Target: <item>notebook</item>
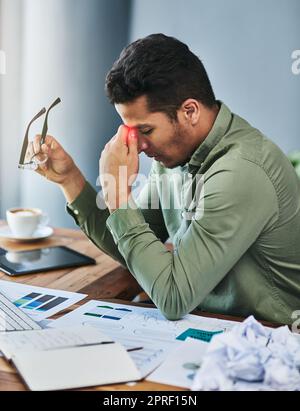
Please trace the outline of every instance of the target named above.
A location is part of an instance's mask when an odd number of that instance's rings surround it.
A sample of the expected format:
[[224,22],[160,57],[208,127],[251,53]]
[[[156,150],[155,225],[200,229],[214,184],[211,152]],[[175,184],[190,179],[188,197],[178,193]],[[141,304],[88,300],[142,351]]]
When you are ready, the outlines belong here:
[[49,329],[9,333],[0,336],[0,348],[7,360],[11,361],[29,388],[34,391],[45,391],[70,389],[100,385],[122,383],[141,379],[139,371],[123,346],[113,341],[95,328],[87,326],[78,326],[64,329]]

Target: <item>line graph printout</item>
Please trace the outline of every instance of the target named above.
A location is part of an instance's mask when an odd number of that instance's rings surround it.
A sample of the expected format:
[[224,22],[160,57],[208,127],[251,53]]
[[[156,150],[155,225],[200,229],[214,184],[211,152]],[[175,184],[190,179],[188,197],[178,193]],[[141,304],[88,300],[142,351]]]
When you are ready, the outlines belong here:
[[53,327],[64,327],[78,325],[90,325],[98,328],[115,340],[125,346],[132,358],[144,378],[165,359],[169,352],[181,344],[183,340],[176,338],[190,329],[208,332],[223,332],[231,329],[235,323],[230,321],[214,319],[192,315],[185,316],[184,319],[176,321],[169,321],[165,319],[158,309],[132,306],[112,303],[108,303],[101,301],[92,300],[55,321],[50,325]]

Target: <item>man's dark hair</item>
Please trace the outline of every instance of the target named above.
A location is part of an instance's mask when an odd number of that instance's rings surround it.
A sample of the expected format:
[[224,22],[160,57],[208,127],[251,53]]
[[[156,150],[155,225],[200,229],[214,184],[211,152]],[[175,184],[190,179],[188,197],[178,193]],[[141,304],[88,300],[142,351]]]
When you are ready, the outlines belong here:
[[194,98],[209,108],[213,107],[216,102],[214,93],[206,71],[200,59],[190,51],[187,45],[174,38],[161,34],[153,34],[132,43],[123,50],[119,58],[113,65],[106,78],[105,88],[109,99],[112,104],[128,103],[143,95],[147,97],[148,108],[149,112],[164,112],[173,120],[177,120],[177,111],[185,100],[189,98]]

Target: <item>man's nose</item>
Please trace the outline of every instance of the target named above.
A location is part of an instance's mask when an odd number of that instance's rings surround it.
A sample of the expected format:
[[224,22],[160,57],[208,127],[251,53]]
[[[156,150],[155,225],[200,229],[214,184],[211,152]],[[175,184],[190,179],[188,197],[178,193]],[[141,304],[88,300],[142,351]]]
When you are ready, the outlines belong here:
[[144,151],[147,150],[148,146],[147,142],[143,139],[145,138],[139,136],[138,148],[138,152],[139,154]]

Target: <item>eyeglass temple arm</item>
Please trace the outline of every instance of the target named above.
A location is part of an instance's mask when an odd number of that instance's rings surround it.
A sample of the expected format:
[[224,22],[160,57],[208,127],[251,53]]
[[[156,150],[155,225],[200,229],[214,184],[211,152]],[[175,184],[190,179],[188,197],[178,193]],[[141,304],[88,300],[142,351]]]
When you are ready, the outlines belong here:
[[48,116],[51,109],[62,101],[61,100],[60,98],[57,98],[51,105],[48,109],[46,113],[45,119],[42,131],[41,140],[40,145],[41,143],[41,145],[45,143],[45,139],[48,131]]
[[23,143],[20,157],[19,162],[19,164],[24,164],[25,159],[28,145],[28,139],[29,131],[30,127],[34,121],[35,121],[40,117],[46,112],[46,108],[43,108],[39,113],[35,115],[35,116],[30,122],[26,130],[26,131]]

